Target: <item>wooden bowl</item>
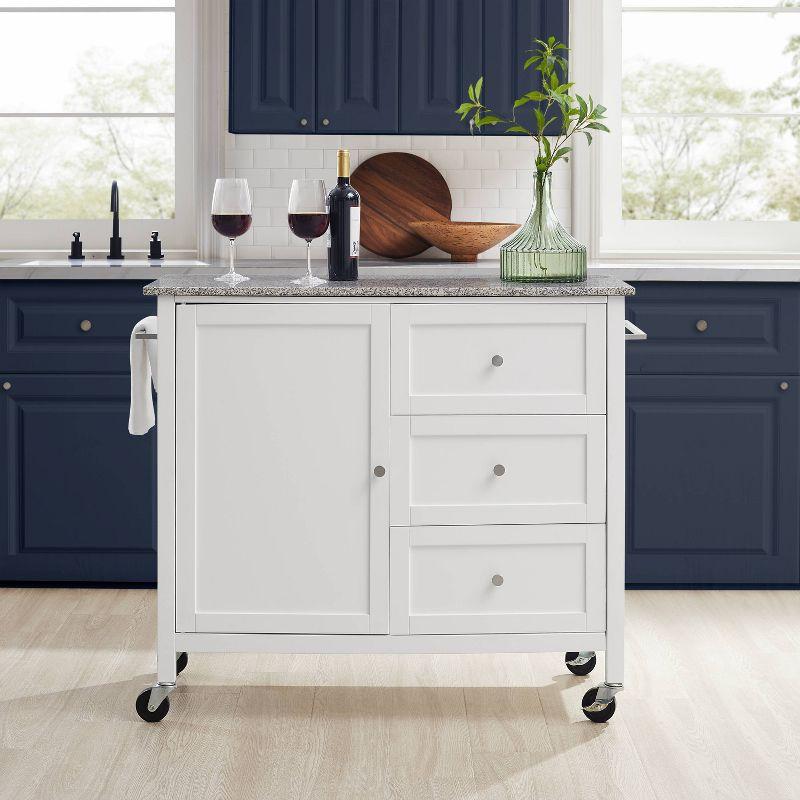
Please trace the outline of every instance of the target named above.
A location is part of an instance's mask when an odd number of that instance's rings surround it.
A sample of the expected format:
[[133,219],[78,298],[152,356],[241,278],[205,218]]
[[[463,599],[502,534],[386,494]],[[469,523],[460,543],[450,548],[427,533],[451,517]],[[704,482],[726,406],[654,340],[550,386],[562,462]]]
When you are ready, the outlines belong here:
[[418,236],[430,244],[450,254],[452,262],[476,262],[478,254],[483,252],[505,239],[521,227],[515,223],[472,222],[445,220],[411,221],[409,225]]

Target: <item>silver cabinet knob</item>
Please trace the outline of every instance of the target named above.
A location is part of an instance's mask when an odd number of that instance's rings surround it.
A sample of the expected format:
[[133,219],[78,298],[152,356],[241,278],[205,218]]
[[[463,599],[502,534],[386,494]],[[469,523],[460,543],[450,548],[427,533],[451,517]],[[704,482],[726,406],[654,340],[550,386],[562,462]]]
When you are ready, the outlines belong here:
[[304,127],[308,125],[308,119],[304,117],[300,119],[300,125]]
[[784,381],[780,382],[779,387],[781,391],[787,391],[789,387],[789,383],[787,381]]
[[379,478],[385,476],[386,472],[385,467],[379,465],[375,466],[373,471],[375,476]]
[[494,586],[499,587],[503,585],[504,579],[502,575],[496,574],[492,576],[491,582]]
[[496,464],[493,469],[494,475],[497,476],[502,476],[506,473],[506,468],[501,464]]
[[491,360],[492,365],[496,367],[501,367],[504,362],[503,357],[499,355],[494,355]]
[[81,331],[86,332],[90,331],[92,328],[92,322],[89,320],[82,320],[80,323],[80,327]]
[[704,319],[699,319],[695,325],[696,329],[700,332],[705,332],[708,328],[708,322]]
[[2,387],[5,391],[9,391],[12,387],[12,385],[9,381],[5,381],[4,383],[3,381]]
[[330,122],[328,118],[323,118],[322,121],[322,125],[327,127],[328,126],[330,125]]

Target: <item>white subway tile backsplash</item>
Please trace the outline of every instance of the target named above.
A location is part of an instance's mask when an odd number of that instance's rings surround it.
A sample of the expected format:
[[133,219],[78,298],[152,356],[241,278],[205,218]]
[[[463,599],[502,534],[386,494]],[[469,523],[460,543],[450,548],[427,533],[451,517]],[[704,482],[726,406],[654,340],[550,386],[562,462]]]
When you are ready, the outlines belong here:
[[478,135],[466,135],[458,136],[450,135],[446,137],[446,145],[447,149],[463,150],[464,151],[481,149],[484,141],[488,141],[487,148],[488,150],[491,146],[493,138],[487,139]]
[[287,245],[289,240],[290,233],[286,225],[278,227],[260,227],[254,228],[254,241],[256,245]]
[[499,165],[501,169],[521,170],[534,168],[534,152],[531,150],[507,150],[499,153]]
[[270,186],[278,188],[290,188],[293,179],[304,177],[302,169],[279,168],[281,169],[270,169]]
[[500,204],[499,195],[499,190],[494,188],[483,188],[479,189],[463,189],[464,199],[463,206],[470,207],[496,206]]
[[289,192],[288,188],[256,188],[253,192],[253,201],[255,206],[283,206],[285,209],[288,205]]
[[514,189],[509,188],[499,189],[499,199],[496,205],[506,208],[524,208],[530,205],[532,200],[532,191],[527,189],[518,188]]
[[[480,150],[469,150],[464,153],[464,167],[467,169],[497,169],[500,167],[499,158],[499,153],[495,150],[482,149]],[[515,153],[518,151],[511,151]]]
[[446,149],[447,145],[445,136],[417,135],[412,135],[411,140],[411,145],[414,151],[421,150],[442,150]]
[[270,186],[270,178],[268,169],[236,169],[236,178],[246,178],[251,189],[261,187],[266,187]]
[[258,149],[254,151],[254,166],[258,168],[289,167],[289,150],[284,148],[270,148],[268,149]]
[[348,149],[373,149],[377,146],[376,135],[343,135],[341,138],[341,148]]
[[277,148],[296,149],[305,149],[305,144],[306,136],[302,134],[271,134],[270,137],[272,146]]
[[302,150],[291,150],[289,153],[289,166],[293,168],[303,167],[304,168],[323,168],[323,152],[320,150],[312,150],[304,149]]
[[226,158],[225,160],[227,168],[244,168],[253,167],[253,150],[243,150],[235,149],[233,150],[226,151]]
[[455,169],[460,169],[464,167],[465,155],[463,151],[457,150],[433,150],[429,151],[428,160],[440,170]]
[[507,170],[482,170],[482,181],[480,185],[487,188],[516,188],[516,175],[515,171]]
[[341,136],[334,134],[305,134],[305,148],[312,149],[335,150],[341,146]]
[[270,134],[236,134],[230,136],[235,136],[235,149],[249,149],[256,150],[270,148]]
[[481,173],[479,170],[446,170],[445,177],[449,186],[455,188],[478,188],[482,186]]
[[458,221],[482,221],[481,208],[462,207],[458,207],[454,206],[451,213],[451,219]]
[[516,222],[516,209],[508,207],[485,207],[481,209],[481,220],[488,222]]
[[378,135],[376,145],[378,149],[393,151],[407,151],[412,149],[411,135],[401,135],[395,134],[393,135]]

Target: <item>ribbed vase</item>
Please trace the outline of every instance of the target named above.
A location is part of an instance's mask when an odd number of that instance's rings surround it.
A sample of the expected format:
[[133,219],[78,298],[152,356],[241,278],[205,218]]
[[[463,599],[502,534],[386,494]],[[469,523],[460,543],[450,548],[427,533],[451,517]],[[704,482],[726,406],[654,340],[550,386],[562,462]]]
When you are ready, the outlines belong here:
[[532,210],[527,220],[514,236],[501,247],[501,280],[527,282],[578,282],[587,279],[587,248],[573,238],[560,223],[552,206],[551,191],[551,172],[542,173],[536,172]]

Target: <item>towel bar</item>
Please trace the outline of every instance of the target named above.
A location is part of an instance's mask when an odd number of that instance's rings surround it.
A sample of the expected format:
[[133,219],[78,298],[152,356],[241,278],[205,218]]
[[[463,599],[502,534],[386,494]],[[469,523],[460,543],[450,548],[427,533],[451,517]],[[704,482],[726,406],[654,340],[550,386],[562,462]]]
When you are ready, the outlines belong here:
[[135,339],[146,340],[157,340],[157,334],[153,334],[149,333],[140,332],[135,334]]

